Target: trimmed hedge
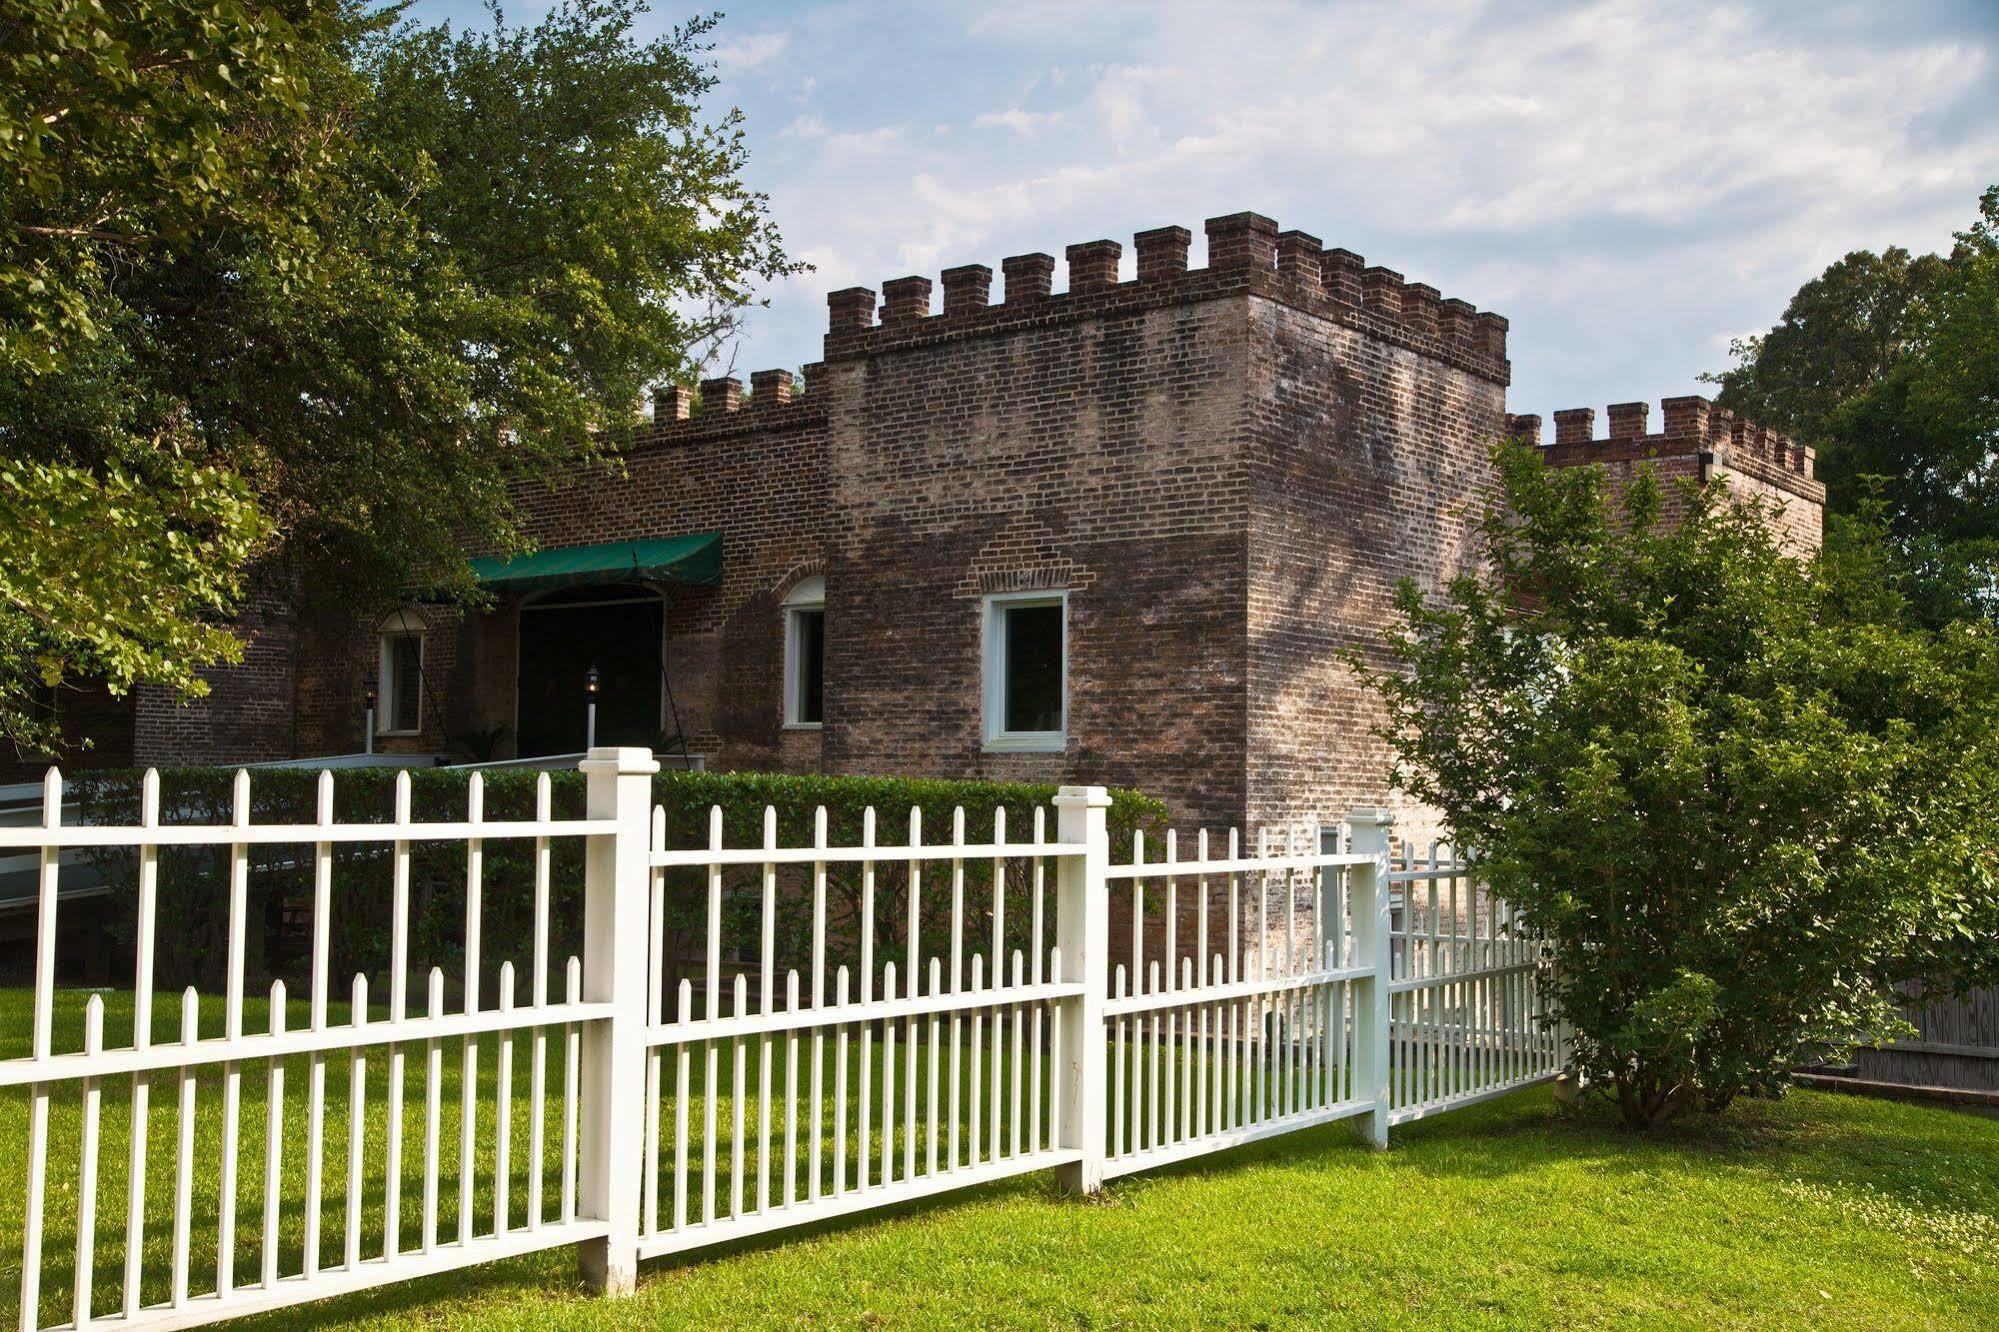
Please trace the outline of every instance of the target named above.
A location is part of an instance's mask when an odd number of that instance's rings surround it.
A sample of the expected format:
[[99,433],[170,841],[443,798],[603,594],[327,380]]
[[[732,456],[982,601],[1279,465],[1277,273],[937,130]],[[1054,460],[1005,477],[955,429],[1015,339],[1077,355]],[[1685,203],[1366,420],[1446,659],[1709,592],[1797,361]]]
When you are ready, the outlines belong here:
[[[1010,841],[1031,837],[1033,812],[1056,794],[1053,785],[920,779],[671,772],[653,781],[669,848],[705,848],[711,807],[722,809],[726,846],[760,846],[765,807],[775,809],[780,846],[810,846],[816,809],[826,809],[829,845],[858,845],[866,808],[877,810],[877,844],[905,845],[911,808],[920,809],[925,844],[949,842],[955,809],[964,809],[967,842],[991,841],[995,811],[1005,809]],[[157,987],[219,989],[225,979],[227,927],[226,848],[163,848],[159,856]],[[246,970],[256,984],[282,976],[295,997],[309,980],[312,876],[311,846],[253,847]],[[330,933],[333,975],[368,974],[372,992],[387,980],[393,861],[387,843],[336,843]],[[482,984],[492,1002],[501,961],[515,964],[519,998],[529,998],[533,911],[532,841],[486,840],[481,881]],[[414,842],[410,853],[410,961],[414,973],[439,965],[450,978],[461,973],[467,876],[462,842]],[[551,843],[551,995],[561,994],[561,961],[581,946],[582,839],[560,838]],[[234,770],[214,768],[160,769],[162,823],[229,823]],[[668,943],[667,1011],[685,960],[705,948],[706,872],[679,869],[667,875],[664,928]],[[251,823],[310,823],[315,815],[318,772],[267,768],[251,774]],[[762,910],[762,873],[752,866],[724,875],[724,949],[754,973]],[[777,964],[785,968],[809,965],[812,893],[808,866],[783,867],[776,896]],[[83,821],[108,824],[137,823],[142,774],[132,769],[82,773],[72,782]],[[335,772],[335,818],[342,823],[388,823],[392,820],[396,769],[360,769]],[[875,870],[876,963],[903,963],[907,937],[907,871],[886,863]],[[851,964],[863,900],[859,865],[827,866],[828,957]],[[110,886],[109,930],[127,958],[134,932],[136,856],[125,847],[91,853]],[[409,769],[415,821],[459,820],[465,816],[467,774],[431,769]],[[502,769],[484,774],[487,820],[531,818],[539,773]],[[1128,790],[1115,790],[1109,815],[1113,848],[1130,848],[1134,831],[1155,835],[1167,825],[1164,803]],[[932,866],[921,895],[920,948],[935,957],[949,940],[950,875]],[[964,864],[967,948],[989,940],[993,866],[989,860]],[[1016,861],[1006,867],[1006,947],[1026,947],[1031,920],[1029,867]],[[569,770],[549,773],[553,814],[560,819],[584,815],[587,779]],[[345,982],[332,987],[336,1004],[346,998]],[[1046,814],[1048,840],[1055,838],[1053,809]]]

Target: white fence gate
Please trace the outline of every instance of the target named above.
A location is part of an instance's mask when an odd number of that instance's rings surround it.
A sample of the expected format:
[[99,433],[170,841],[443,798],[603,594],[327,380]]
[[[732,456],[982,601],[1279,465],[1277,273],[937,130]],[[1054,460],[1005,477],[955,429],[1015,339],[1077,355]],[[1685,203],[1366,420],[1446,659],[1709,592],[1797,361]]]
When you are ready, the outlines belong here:
[[[1390,862],[1388,816],[1360,810],[1337,828],[1182,854],[1176,839],[1113,864],[1102,788],[1067,788],[1017,836],[999,815],[988,842],[968,843],[962,810],[944,841],[911,816],[906,838],[879,840],[870,810],[859,845],[829,846],[823,810],[810,846],[780,846],[769,810],[760,847],[725,847],[718,810],[705,849],[667,850],[645,750],[602,749],[589,756],[587,817],[554,819],[546,777],[530,820],[485,820],[475,773],[463,822],[413,822],[404,774],[392,823],[336,823],[329,773],[312,824],[251,824],[248,774],[238,774],[229,826],[162,825],[156,779],[149,775],[137,827],[62,826],[60,779],[50,774],[43,828],[0,830],[0,849],[38,852],[41,870],[28,1055],[0,1061],[0,1096],[27,1102],[19,1326],[186,1326],[549,1247],[573,1245],[596,1287],[629,1290],[640,1260],[1053,1167],[1071,1189],[1094,1192],[1109,1177],[1344,1118],[1385,1146],[1390,1125],[1554,1077],[1563,1057],[1536,991],[1538,947],[1456,864]],[[62,854],[106,846],[134,848],[136,982],[113,1024],[100,993],[71,1006],[55,986]],[[228,897],[226,985],[219,1012],[191,989],[181,996],[178,1040],[156,1039],[153,987],[161,849],[215,846]],[[252,849],[284,846],[312,865],[310,997],[296,1027],[280,982],[261,1006],[244,995]],[[358,977],[336,994],[328,953],[336,845],[358,841],[384,848],[390,898],[386,1005]],[[465,869],[461,975],[430,971],[412,1012],[411,847],[462,844]],[[481,965],[485,848],[504,841],[531,846],[532,918],[525,1000],[512,963]],[[553,957],[552,848],[584,839],[579,955]]]

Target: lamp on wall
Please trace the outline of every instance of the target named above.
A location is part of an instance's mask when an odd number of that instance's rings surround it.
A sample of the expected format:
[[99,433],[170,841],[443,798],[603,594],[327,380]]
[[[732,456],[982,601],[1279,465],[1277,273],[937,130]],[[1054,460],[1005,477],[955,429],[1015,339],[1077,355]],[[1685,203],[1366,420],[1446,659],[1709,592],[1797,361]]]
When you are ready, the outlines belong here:
[[586,698],[586,729],[585,746],[587,750],[595,747],[595,741],[597,702],[600,690],[601,677],[597,666],[593,663],[587,670],[585,675],[584,690]]
[[365,721],[364,738],[364,754],[374,753],[375,715],[378,693],[377,679],[373,672],[364,674],[363,686],[364,690]]

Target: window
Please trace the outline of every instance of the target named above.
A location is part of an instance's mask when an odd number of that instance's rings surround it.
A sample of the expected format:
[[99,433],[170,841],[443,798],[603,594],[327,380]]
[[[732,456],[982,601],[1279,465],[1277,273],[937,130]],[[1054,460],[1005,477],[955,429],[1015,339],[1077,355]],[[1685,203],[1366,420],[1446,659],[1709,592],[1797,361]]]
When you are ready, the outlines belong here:
[[1066,747],[1066,593],[994,595],[985,601],[985,736],[987,748],[1035,751],[1060,751]]
[[404,610],[391,617],[381,628],[380,643],[381,706],[377,716],[377,731],[381,734],[417,734],[421,731],[422,717],[423,622],[412,612]]
[[801,581],[785,599],[785,726],[813,730],[823,725],[825,608],[823,578],[813,577]]

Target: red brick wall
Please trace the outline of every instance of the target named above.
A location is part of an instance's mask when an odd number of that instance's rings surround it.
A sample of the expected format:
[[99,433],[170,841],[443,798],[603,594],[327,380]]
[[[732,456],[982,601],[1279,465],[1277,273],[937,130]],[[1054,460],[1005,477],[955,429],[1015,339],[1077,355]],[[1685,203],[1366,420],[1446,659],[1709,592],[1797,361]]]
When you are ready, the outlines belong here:
[[202,672],[211,689],[207,696],[180,703],[166,690],[145,686],[136,690],[132,761],[140,765],[239,763],[286,757],[295,752],[294,701],[297,625],[288,600],[278,589],[263,586],[252,593],[235,627],[247,646],[241,664]]
[[1471,508],[1493,481],[1487,450],[1504,429],[1504,368],[1477,371],[1388,343],[1349,325],[1271,301],[1253,306],[1252,393],[1255,481],[1250,550],[1248,823],[1280,823],[1317,816],[1334,820],[1358,804],[1398,807],[1402,835],[1427,841],[1433,817],[1389,788],[1390,753],[1373,729],[1384,718],[1377,697],[1344,659],[1356,649],[1383,670],[1382,639],[1396,585],[1404,576],[1435,589],[1472,559]]
[[[1614,483],[1622,484],[1647,465],[1664,485],[1663,516],[1672,520],[1684,507],[1684,490],[1672,482],[1725,483],[1735,495],[1764,502],[1772,529],[1785,549],[1804,557],[1817,553],[1822,543],[1825,488],[1815,477],[1815,451],[1809,446],[1749,422],[1697,396],[1665,399],[1663,431],[1648,434],[1649,403],[1619,403],[1609,407],[1609,437],[1596,438],[1594,408],[1569,409],[1555,413],[1555,439],[1542,453],[1551,466],[1602,465]],[[1514,436],[1541,443],[1541,420],[1539,416],[1512,416],[1508,428]]]
[[[692,750],[719,768],[817,768],[817,734],[781,731],[782,597],[800,577],[821,567],[827,527],[824,404],[819,394],[781,404],[773,392],[763,404],[654,423],[617,465],[593,467],[559,489],[526,486],[517,492],[531,536],[545,549],[720,530],[723,535],[723,584],[717,588],[665,585],[665,656],[673,701],[666,727],[677,717]],[[521,598],[504,594],[491,609],[466,615],[440,607],[413,607],[431,627],[425,642],[425,670],[444,706],[426,704],[424,736],[397,747],[449,753],[463,734],[502,728],[501,756],[514,754],[517,627]],[[359,738],[358,680],[374,664],[378,616],[357,624],[335,620],[315,628],[313,664],[303,669],[301,742],[305,753],[354,748]]]
[[[1241,452],[1246,303],[1239,298],[1080,312],[1053,297],[1036,316],[992,311],[984,335],[849,356],[829,345],[830,447],[838,524],[828,563],[827,766],[839,770],[1141,785],[1189,815],[1218,820],[1239,815],[1242,792],[1244,561],[1248,493]],[[1068,746],[1062,754],[984,752],[982,635],[985,594],[1029,588],[1068,590]]]

